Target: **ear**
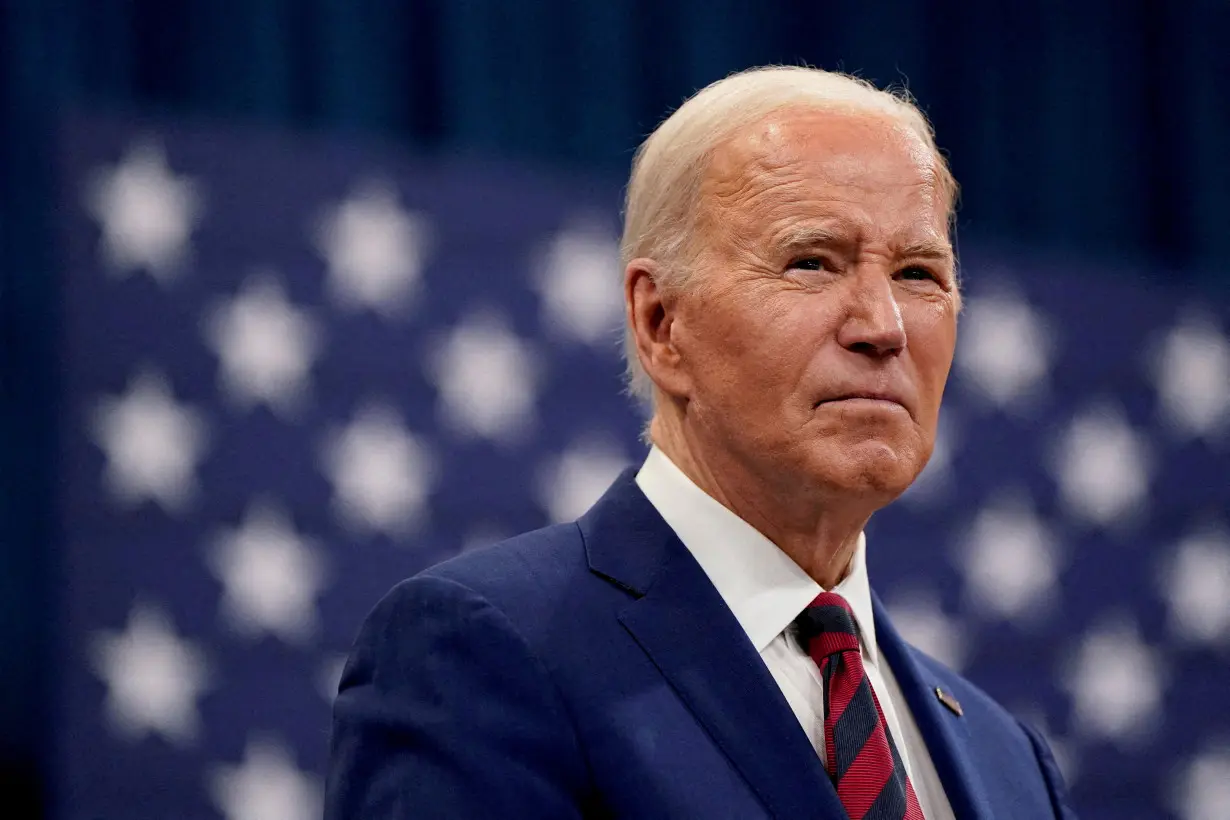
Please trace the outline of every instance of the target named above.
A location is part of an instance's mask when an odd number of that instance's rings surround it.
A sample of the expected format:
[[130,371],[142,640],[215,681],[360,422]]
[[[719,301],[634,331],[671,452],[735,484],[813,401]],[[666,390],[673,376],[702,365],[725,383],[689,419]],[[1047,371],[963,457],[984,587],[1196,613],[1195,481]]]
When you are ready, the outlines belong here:
[[645,258],[631,260],[626,269],[624,286],[627,321],[639,361],[657,387],[668,395],[676,397],[685,397],[690,389],[690,381],[676,342],[677,318],[675,295],[660,286],[661,266],[653,260]]

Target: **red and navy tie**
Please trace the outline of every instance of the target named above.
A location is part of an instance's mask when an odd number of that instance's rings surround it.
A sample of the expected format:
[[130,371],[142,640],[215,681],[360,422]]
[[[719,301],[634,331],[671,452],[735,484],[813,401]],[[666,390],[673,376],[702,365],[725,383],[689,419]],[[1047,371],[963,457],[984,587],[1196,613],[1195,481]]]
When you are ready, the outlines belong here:
[[796,620],[799,642],[818,666],[823,680],[826,704],[825,723],[825,763],[840,800],[852,820],[924,820],[923,814],[862,663],[858,633],[848,602],[838,594],[826,592],[820,594]]

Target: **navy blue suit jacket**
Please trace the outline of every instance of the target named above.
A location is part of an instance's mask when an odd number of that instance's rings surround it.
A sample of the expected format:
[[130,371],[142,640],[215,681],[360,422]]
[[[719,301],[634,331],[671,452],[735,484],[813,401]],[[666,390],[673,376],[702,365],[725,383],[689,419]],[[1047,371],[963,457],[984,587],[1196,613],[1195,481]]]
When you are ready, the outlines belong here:
[[[845,818],[845,814],[814,750],[760,657],[704,572],[638,488],[630,470],[576,523],[547,528],[450,560],[398,585],[367,618],[346,667],[337,696],[325,812],[327,820],[423,820],[427,818],[801,818]],[[1042,740],[967,681],[906,644],[875,601],[876,637],[924,737],[957,819],[1010,820],[1072,817],[1055,763]],[[956,697],[965,712],[960,717],[937,700],[937,686]]]

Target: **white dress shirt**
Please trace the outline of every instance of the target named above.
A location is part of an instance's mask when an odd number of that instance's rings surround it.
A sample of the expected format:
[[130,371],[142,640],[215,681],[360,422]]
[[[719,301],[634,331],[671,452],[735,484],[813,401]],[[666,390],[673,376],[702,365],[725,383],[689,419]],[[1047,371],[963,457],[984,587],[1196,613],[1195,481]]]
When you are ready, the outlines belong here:
[[[764,661],[818,755],[825,757],[823,684],[817,666],[793,638],[793,622],[823,588],[765,536],[698,487],[657,447],[653,447],[637,476],[637,484],[704,570]],[[926,818],[930,820],[948,820],[954,816],[923,739],[888,664],[879,657],[865,557],[865,539],[862,533],[845,578],[832,590],[850,603],[861,634],[861,653],[864,666]]]

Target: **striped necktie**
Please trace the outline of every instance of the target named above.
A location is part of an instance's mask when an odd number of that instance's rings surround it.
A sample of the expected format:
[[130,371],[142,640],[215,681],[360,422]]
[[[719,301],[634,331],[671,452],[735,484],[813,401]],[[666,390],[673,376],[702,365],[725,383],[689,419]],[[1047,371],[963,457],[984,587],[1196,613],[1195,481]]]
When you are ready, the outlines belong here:
[[848,602],[837,593],[820,593],[796,621],[799,643],[819,667],[825,694],[825,765],[840,800],[852,820],[924,820],[923,814],[862,663],[858,633]]

